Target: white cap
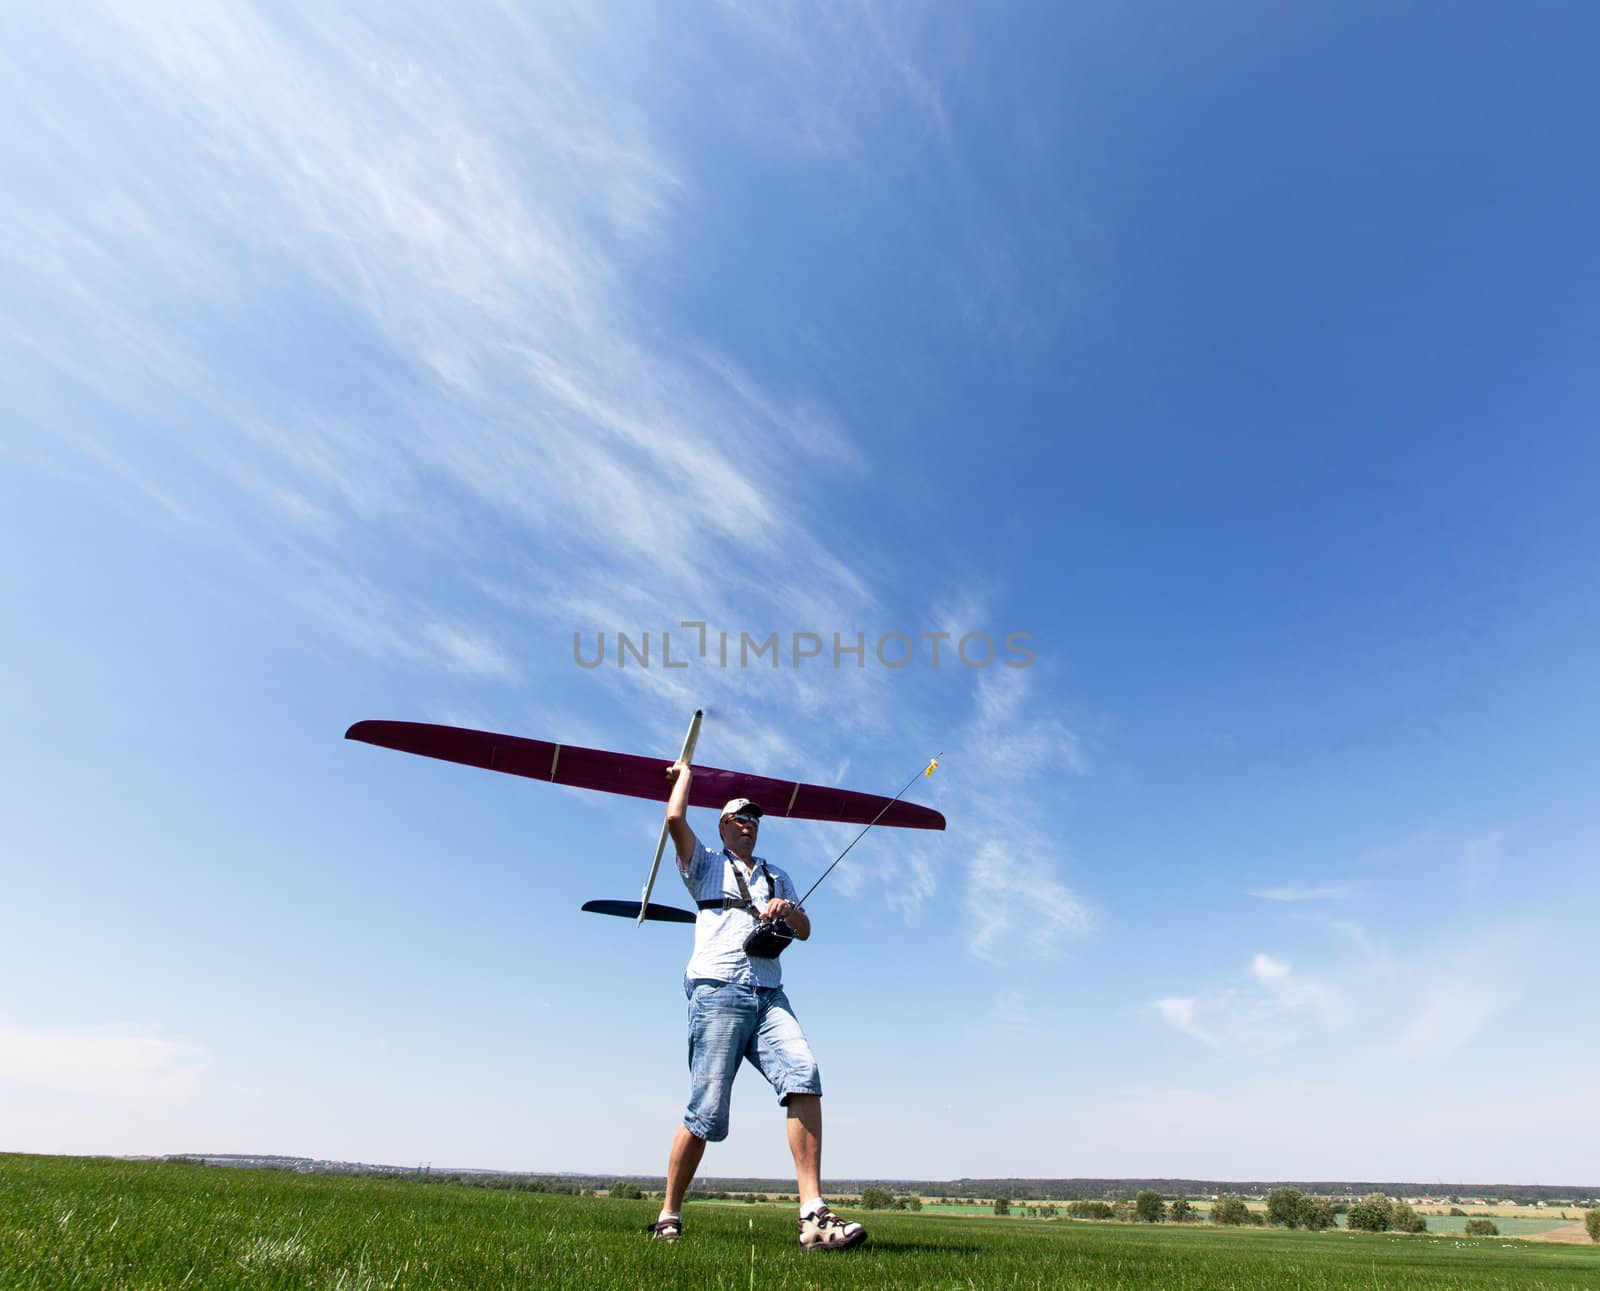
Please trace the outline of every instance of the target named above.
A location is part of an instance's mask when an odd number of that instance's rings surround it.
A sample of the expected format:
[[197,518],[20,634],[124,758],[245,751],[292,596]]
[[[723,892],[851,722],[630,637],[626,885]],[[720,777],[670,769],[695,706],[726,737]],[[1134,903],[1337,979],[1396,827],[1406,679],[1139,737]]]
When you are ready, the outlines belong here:
[[752,800],[745,798],[736,798],[731,800],[726,804],[721,813],[722,817],[730,816],[743,811],[754,814],[758,819],[764,815],[762,808]]

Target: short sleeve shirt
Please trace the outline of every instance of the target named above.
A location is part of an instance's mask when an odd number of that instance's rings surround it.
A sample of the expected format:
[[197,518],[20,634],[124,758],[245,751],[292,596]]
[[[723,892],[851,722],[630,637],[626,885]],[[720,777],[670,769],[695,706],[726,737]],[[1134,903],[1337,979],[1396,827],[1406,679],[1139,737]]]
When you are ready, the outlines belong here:
[[[747,909],[702,909],[697,913],[694,950],[686,970],[686,980],[705,979],[769,988],[781,985],[780,960],[748,956],[741,947],[757,921]],[[727,848],[712,851],[697,837],[694,855],[681,877],[696,902],[728,900],[739,901],[741,896],[732,866],[741,864]],[[787,873],[756,856],[756,867],[745,875],[753,904],[760,910],[775,896],[797,902],[795,889]]]

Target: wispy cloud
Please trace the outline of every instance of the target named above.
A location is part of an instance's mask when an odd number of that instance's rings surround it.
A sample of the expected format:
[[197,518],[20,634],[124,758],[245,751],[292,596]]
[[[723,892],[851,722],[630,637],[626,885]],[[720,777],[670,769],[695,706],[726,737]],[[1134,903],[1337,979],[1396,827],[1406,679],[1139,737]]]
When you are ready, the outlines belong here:
[[126,1028],[76,1031],[44,1031],[0,1025],[0,1078],[50,1090],[130,1100],[181,1098],[193,1092],[204,1079],[207,1065],[204,1052],[194,1045]]
[[[45,196],[19,183],[0,196],[0,265],[48,310],[0,336],[0,377],[40,366],[118,415],[82,418],[37,451],[143,493],[334,640],[375,660],[491,687],[573,682],[573,631],[661,631],[693,618],[715,631],[883,631],[892,556],[843,559],[819,503],[838,482],[873,469],[858,428],[810,390],[776,388],[701,337],[662,330],[652,293],[668,293],[671,250],[707,196],[655,107],[667,19],[619,25],[588,9],[455,8],[418,24],[392,8],[306,10],[207,3],[36,18],[35,57],[0,88],[0,150],[63,156]],[[913,919],[949,879],[942,856],[959,853],[974,954],[1054,954],[1093,921],[1068,879],[1063,842],[1016,826],[1089,766],[1079,733],[1024,673],[997,665],[974,677],[959,784],[934,786],[955,824],[948,839],[908,841],[881,898]],[[911,692],[884,668],[603,668],[582,674],[586,695],[608,694],[628,717],[631,743],[671,745],[695,706],[727,713],[704,748],[722,763],[813,779],[817,760],[919,724]],[[749,131],[793,130],[849,158],[863,119],[891,104],[946,140],[942,95],[907,34],[867,8],[825,20],[747,9],[722,15],[739,40],[772,46]],[[977,629],[994,587],[976,578],[938,597],[939,624],[956,633]],[[88,79],[104,89],[67,110],[53,86]],[[884,777],[863,764],[854,788]],[[842,882],[879,884],[873,870]]]
[[1338,1028],[1348,1024],[1354,1014],[1353,1004],[1342,989],[1331,981],[1320,979],[1309,979],[1296,974],[1289,963],[1264,953],[1258,953],[1252,958],[1249,973],[1264,989],[1277,1006],[1287,1014],[1312,1013],[1328,1028]]
[[927,134],[943,138],[949,128],[940,88],[908,46],[905,32],[886,20],[876,5],[863,4],[817,7],[721,0],[721,8],[744,31],[752,57],[769,70],[761,85],[727,86],[721,91],[747,131],[779,142],[797,154],[821,154],[867,166],[864,130],[886,98],[904,105]]
[[1215,1048],[1261,1054],[1297,1044],[1306,1023],[1318,1023],[1323,1028],[1341,1028],[1349,1022],[1350,1010],[1339,990],[1329,982],[1296,974],[1289,962],[1266,953],[1256,953],[1248,963],[1241,981],[1191,996],[1168,997],[1152,1005],[1167,1024]]
[[422,635],[432,649],[445,664],[466,676],[514,683],[522,675],[517,666],[498,645],[480,631],[433,620],[422,626]]
[[990,1008],[989,1021],[996,1028],[1011,1031],[1024,1031],[1034,1026],[1034,1016],[1023,992],[1015,989],[1007,989],[996,996]]
[[1178,1030],[1211,1045],[1217,1044],[1215,1038],[1201,1028],[1196,1021],[1196,998],[1173,996],[1154,1001],[1153,1007],[1163,1020]]
[[1448,1058],[1473,1041],[1516,997],[1515,991],[1496,981],[1471,980],[1425,987],[1419,1004],[1387,1047],[1394,1060],[1412,1063]]
[[1337,884],[1335,885],[1309,886],[1288,885],[1250,892],[1251,896],[1260,899],[1288,903],[1338,901],[1348,898],[1354,890],[1353,885]]
[[1047,873],[1045,852],[1029,849],[1025,842],[1017,847],[987,843],[970,864],[967,880],[967,910],[970,928],[968,949],[977,956],[990,959],[1006,958],[1019,952],[1037,957],[1058,953],[1062,940],[1085,933],[1093,925],[1089,910],[1070,888]]
[[1028,697],[1035,684],[1025,670],[1000,666],[978,674],[975,692],[976,711],[966,734],[966,743],[979,752],[985,765],[994,769],[996,776],[1012,783],[1051,777],[1066,772],[1082,775],[1088,772],[1088,762],[1077,733],[1069,728],[1056,705],[1041,710],[1028,704]]
[[367,578],[323,567],[306,586],[288,592],[290,601],[322,621],[323,625],[351,646],[374,659],[400,661],[469,678],[497,682],[516,682],[522,674],[514,659],[487,631],[467,623],[440,618],[435,610],[391,596]]
[[974,712],[961,740],[960,826],[953,840],[971,856],[965,881],[970,953],[993,961],[1021,953],[1036,956],[1056,955],[1067,940],[1084,935],[1094,924],[1088,904],[1059,876],[1067,858],[1064,842],[1034,827],[1046,800],[1065,801],[1060,778],[1084,773],[1084,762],[1076,737],[1055,714],[1036,712],[1025,700],[1032,682],[1024,669],[981,672],[974,688]]
[[1465,940],[1415,948],[1403,955],[1384,949],[1357,928],[1355,937],[1330,929],[1350,954],[1320,972],[1302,973],[1287,958],[1264,951],[1253,954],[1237,978],[1205,992],[1156,1000],[1152,1006],[1170,1026],[1222,1050],[1256,1054],[1304,1046],[1332,1046],[1345,1062],[1425,1063],[1445,1059],[1476,1039],[1520,995],[1520,982],[1503,967],[1517,960],[1510,939],[1502,932],[1481,931]]
[[[19,367],[43,357],[59,375],[119,410],[116,422],[91,419],[54,435],[44,462],[77,445],[80,462],[176,514],[200,517],[202,536],[244,548],[253,574],[368,654],[494,683],[525,679],[503,641],[535,623],[543,634],[574,629],[571,597],[462,597],[463,571],[500,584],[521,576],[520,553],[547,552],[550,589],[587,589],[609,627],[646,628],[687,618],[825,630],[862,621],[873,595],[805,514],[805,502],[829,476],[866,467],[840,418],[804,391],[780,396],[696,338],[670,342],[639,312],[638,293],[699,196],[644,98],[655,56],[649,20],[623,28],[582,10],[461,9],[429,16],[425,31],[387,11],[323,10],[294,17],[241,4],[140,8],[108,6],[97,19],[40,19],[31,63],[12,67],[0,140],[7,156],[29,153],[41,137],[63,158],[47,195],[14,184],[0,201],[0,265],[50,309],[0,334]],[[786,673],[778,703],[869,723],[877,706],[872,681],[843,672],[822,686]],[[694,701],[683,678],[659,670],[607,681],[675,706]],[[64,112],[49,87],[72,78],[94,79],[106,92]],[[695,680],[727,701],[754,693],[761,677],[731,674]],[[804,584],[761,575],[771,565],[805,570]],[[751,453],[750,444],[777,437],[790,451]],[[116,116],[94,117],[93,103],[117,103]]]

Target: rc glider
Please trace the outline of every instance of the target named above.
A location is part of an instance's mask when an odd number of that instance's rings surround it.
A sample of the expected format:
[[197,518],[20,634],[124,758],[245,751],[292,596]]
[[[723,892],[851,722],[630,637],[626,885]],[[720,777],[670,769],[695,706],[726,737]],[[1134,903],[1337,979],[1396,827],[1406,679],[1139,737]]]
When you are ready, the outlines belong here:
[[[459,727],[401,721],[369,720],[355,723],[346,731],[346,738],[400,751],[556,784],[666,802],[670,789],[661,757],[626,754]],[[760,803],[766,817],[813,820],[943,831],[946,822],[940,812],[901,799],[696,765],[688,805],[713,809],[734,798],[745,797]],[[649,873],[638,902],[588,901],[584,911],[633,917],[638,921],[695,922],[694,913],[649,902],[668,834],[664,821]],[[692,764],[703,713],[695,711],[678,759]],[[920,774],[931,774],[936,761]]]

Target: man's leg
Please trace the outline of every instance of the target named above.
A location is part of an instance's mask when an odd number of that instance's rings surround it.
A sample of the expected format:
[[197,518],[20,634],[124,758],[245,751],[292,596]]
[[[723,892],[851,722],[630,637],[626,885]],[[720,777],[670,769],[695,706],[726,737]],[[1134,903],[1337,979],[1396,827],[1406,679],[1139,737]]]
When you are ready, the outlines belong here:
[[820,1163],[822,1138],[822,1116],[820,1095],[795,1093],[789,1096],[786,1107],[788,1144],[794,1160],[799,1198],[802,1204],[821,1197]]
[[800,1203],[799,1240],[803,1249],[848,1249],[866,1241],[866,1229],[857,1222],[843,1220],[830,1211],[821,1197],[820,1164],[822,1129],[821,1098],[813,1094],[791,1094],[786,1102],[788,1139],[795,1164]]
[[756,1002],[753,992],[724,982],[697,982],[690,993],[689,1024],[690,1101],[683,1124],[677,1128],[669,1155],[665,1193],[661,1214],[651,1230],[656,1238],[674,1239],[682,1233],[682,1207],[708,1142],[725,1138],[731,1089],[751,1029],[756,1023]]
[[680,1215],[685,1196],[702,1159],[707,1141],[695,1135],[681,1124],[677,1129],[671,1148],[667,1170],[665,1196],[662,1209],[664,1214]]
[[866,1240],[866,1229],[858,1223],[844,1221],[830,1212],[821,1195],[820,1163],[822,1140],[821,1085],[813,1055],[784,992],[778,989],[765,993],[763,1016],[749,1055],[779,1093],[787,1112],[787,1136],[795,1166],[800,1206],[799,1239],[802,1249],[848,1249]]

